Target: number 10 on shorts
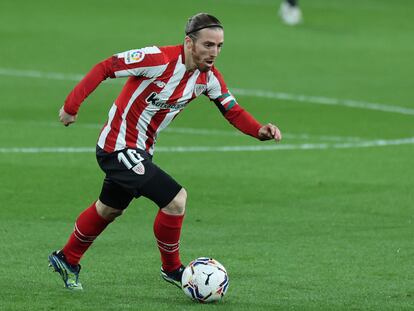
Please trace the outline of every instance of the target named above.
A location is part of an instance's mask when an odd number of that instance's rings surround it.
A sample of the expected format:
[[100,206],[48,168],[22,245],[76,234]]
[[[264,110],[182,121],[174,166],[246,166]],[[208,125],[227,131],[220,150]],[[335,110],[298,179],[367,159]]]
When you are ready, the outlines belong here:
[[118,160],[119,162],[124,164],[127,169],[131,170],[137,174],[140,175],[144,175],[145,173],[145,166],[141,163],[144,159],[136,150],[132,149],[127,149],[126,152],[122,151],[118,153]]

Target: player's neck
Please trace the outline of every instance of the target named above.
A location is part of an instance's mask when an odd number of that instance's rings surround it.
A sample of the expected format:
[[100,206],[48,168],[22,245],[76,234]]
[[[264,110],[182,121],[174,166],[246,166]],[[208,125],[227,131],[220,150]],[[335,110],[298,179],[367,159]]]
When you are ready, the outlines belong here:
[[196,70],[196,65],[193,60],[191,53],[191,50],[184,48],[184,64],[186,68],[187,71],[192,72]]

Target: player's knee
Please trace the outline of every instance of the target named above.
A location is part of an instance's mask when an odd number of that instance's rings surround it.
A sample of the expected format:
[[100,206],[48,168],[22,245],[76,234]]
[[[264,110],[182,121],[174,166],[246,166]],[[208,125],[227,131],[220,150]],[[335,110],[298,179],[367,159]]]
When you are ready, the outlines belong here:
[[123,214],[123,210],[113,208],[103,203],[99,200],[96,203],[96,205],[97,213],[103,218],[109,221],[111,221],[115,219],[117,217]]
[[162,211],[168,214],[177,215],[184,215],[187,197],[187,193],[185,189],[181,187],[181,189],[174,198],[166,207],[162,208]]

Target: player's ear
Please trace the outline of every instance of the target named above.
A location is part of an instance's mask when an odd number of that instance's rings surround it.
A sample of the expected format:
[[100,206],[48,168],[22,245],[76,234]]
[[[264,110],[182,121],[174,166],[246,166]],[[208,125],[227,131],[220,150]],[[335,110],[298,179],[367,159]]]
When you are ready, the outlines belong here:
[[184,43],[186,48],[188,49],[192,49],[193,47],[194,42],[193,41],[189,36],[187,36],[185,37],[185,41]]

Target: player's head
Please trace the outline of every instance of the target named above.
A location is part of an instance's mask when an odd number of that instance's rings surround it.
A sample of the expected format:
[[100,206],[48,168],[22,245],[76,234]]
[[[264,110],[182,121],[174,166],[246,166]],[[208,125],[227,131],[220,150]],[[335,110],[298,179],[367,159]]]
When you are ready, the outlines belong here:
[[189,18],[185,28],[185,47],[190,53],[189,54],[192,58],[192,62],[197,69],[205,72],[211,69],[217,56],[220,53],[223,42],[224,35],[223,28],[220,21],[215,17],[206,13],[200,13]]

